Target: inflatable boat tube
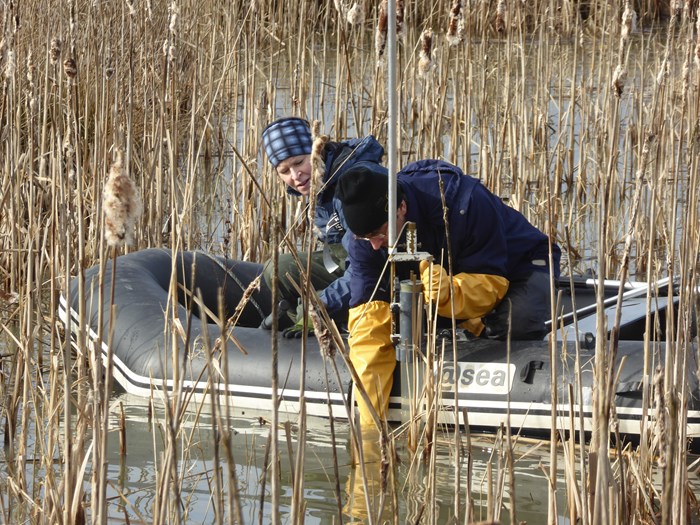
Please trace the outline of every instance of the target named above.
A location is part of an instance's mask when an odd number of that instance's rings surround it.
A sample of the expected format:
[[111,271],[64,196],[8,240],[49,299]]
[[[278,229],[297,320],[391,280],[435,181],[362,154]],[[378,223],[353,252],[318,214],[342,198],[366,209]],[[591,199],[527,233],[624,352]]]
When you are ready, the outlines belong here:
[[[224,346],[215,346],[221,332],[215,317],[231,317],[251,283],[261,274],[262,265],[226,259],[201,252],[182,252],[173,257],[169,250],[149,249],[117,257],[115,269],[112,261],[85,270],[82,277],[74,277],[61,299],[59,313],[76,346],[86,345],[106,357],[112,351],[114,378],[127,393],[148,397],[161,390],[174,391],[179,380],[181,390],[200,400],[212,392],[229,396],[232,407],[242,410],[271,410],[272,332],[258,327],[271,309],[271,294],[262,281],[250,296]],[[582,331],[595,326],[595,315],[578,321],[578,334],[568,325],[559,330],[556,404],[552,404],[550,354],[548,341],[511,341],[509,355],[503,342],[457,336],[454,354],[450,351],[435,360],[436,399],[439,421],[449,424],[468,424],[473,431],[496,431],[509,420],[514,433],[548,438],[554,410],[558,428],[568,431],[571,417],[578,432],[582,413],[586,433],[591,430],[594,385],[592,369],[595,346],[593,330],[581,337]],[[316,338],[308,337],[302,372],[302,342],[277,337],[280,411],[298,414],[302,398],[309,416],[348,418],[351,376],[339,352],[332,359],[321,354]],[[617,356],[618,362],[625,358],[614,403],[621,434],[634,437],[640,435],[643,413],[654,413],[648,408],[643,412],[644,358],[641,334],[632,329],[646,313],[641,302],[630,301],[623,311],[623,333],[638,340],[620,340]],[[696,373],[698,352],[694,347],[688,365],[687,436],[695,449],[700,443],[700,390]],[[402,402],[400,383],[402,363],[397,364],[389,411],[389,421],[400,421],[406,409]],[[169,301],[171,286],[177,286],[177,302]],[[656,344],[654,355],[663,357],[663,344]],[[451,333],[445,333],[447,349],[453,348]],[[581,366],[580,375],[576,368],[577,347]],[[110,286],[114,269],[114,292]],[[575,398],[570,400],[570,384]],[[439,339],[436,348],[444,347]]]

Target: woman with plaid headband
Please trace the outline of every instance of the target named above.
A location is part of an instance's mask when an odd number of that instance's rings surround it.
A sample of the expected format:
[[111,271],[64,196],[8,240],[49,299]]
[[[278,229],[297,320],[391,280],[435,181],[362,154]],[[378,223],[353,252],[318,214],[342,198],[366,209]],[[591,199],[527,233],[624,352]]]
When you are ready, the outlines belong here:
[[[363,138],[325,144],[323,154],[326,168],[320,191],[314,196],[316,200],[314,223],[314,229],[325,250],[311,253],[310,281],[318,293],[329,314],[341,324],[346,325],[350,296],[349,281],[352,272],[347,262],[347,246],[352,237],[347,227],[342,211],[334,199],[336,182],[340,175],[359,162],[380,163],[384,154],[384,149],[372,135]],[[281,179],[287,186],[287,194],[298,197],[309,197],[311,186],[311,159],[312,139],[310,126],[306,120],[294,117],[285,117],[277,120],[268,125],[262,133],[262,140],[267,157]],[[293,284],[301,282],[299,267],[291,254],[280,254],[278,264],[278,287],[281,298],[296,306],[299,296]],[[280,323],[295,324],[284,330],[284,337],[299,337],[304,319],[298,310],[291,322],[283,318]],[[273,282],[272,265],[267,263],[263,275],[268,286]],[[304,268],[307,264],[307,252],[299,251],[298,256]]]

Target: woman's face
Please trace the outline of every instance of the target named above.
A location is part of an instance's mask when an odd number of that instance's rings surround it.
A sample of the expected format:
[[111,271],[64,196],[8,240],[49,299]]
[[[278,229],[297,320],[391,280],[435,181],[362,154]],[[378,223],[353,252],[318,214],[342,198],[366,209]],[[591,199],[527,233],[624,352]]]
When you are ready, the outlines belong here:
[[276,169],[278,174],[286,184],[304,196],[308,196],[310,192],[311,174],[311,166],[310,155],[297,155],[299,156],[290,157],[281,162]]

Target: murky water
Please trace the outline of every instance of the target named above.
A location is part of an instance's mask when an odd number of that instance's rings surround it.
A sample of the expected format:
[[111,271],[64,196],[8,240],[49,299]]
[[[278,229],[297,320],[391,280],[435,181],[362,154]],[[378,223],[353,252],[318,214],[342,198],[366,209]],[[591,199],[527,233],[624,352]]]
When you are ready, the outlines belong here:
[[[234,466],[223,460],[215,462],[211,415],[204,409],[198,416],[195,410],[189,411],[183,424],[178,470],[182,477],[181,494],[186,505],[182,511],[187,523],[213,523],[214,482],[212,475],[215,468],[222,469],[224,481],[230,468],[235,468],[238,496],[245,523],[269,523],[272,518],[270,470],[264,475],[270,428],[269,413],[240,413],[234,409],[231,421]],[[348,425],[336,420],[332,436],[328,419],[307,418],[304,470],[304,523],[313,524],[366,521],[368,493],[372,515],[377,516],[380,507],[379,451],[369,443],[364,446],[367,484],[365,489],[359,469],[351,467],[351,450]],[[146,400],[122,394],[114,398],[112,431],[109,444],[110,478],[112,482],[110,512],[111,518],[134,521],[140,517],[149,522],[153,513],[165,421],[157,402],[150,411]],[[467,507],[465,489],[468,485],[468,453],[456,458],[453,434],[446,432],[438,437],[433,469],[420,462],[411,463],[407,450],[398,449],[396,456],[396,488],[398,495],[399,523],[415,522],[422,515],[422,523],[429,523],[428,509],[434,510],[434,523],[446,523],[454,518],[455,486],[459,487],[460,513]],[[549,444],[527,441],[519,444],[514,451],[515,477],[515,514],[518,521],[530,523],[545,523],[547,515],[547,474],[549,469]],[[500,517],[503,523],[510,522],[511,503],[508,499],[507,480],[499,479],[499,452],[494,449],[495,437],[474,435],[471,452],[471,496],[476,519],[486,519],[488,494],[499,495],[499,484],[505,483]],[[297,422],[293,416],[281,415],[280,441],[281,503],[279,509],[283,524],[290,519],[293,484],[294,457],[289,456],[288,445],[296,455],[299,441]],[[560,523],[569,523],[562,466],[564,458],[559,456],[558,514]],[[392,522],[391,498],[384,501],[382,521]],[[120,435],[125,436],[125,454],[120,454]],[[425,474],[430,470],[436,474],[432,484]],[[124,413],[124,432],[120,430],[121,409]],[[700,492],[700,479],[694,478],[696,490]],[[488,467],[492,466],[490,490]],[[284,421],[289,421],[289,431],[285,431]],[[455,483],[456,470],[461,478]]]

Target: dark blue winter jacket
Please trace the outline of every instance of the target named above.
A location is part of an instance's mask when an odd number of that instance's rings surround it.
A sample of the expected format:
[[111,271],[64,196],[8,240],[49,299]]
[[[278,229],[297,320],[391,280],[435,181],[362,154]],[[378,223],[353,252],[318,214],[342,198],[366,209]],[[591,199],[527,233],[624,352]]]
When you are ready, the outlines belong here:
[[[415,222],[420,251],[431,253],[436,262],[452,275],[467,273],[494,275],[504,277],[510,282],[525,278],[534,271],[548,272],[549,244],[548,237],[530,223],[521,213],[510,207],[483,186],[478,179],[466,175],[456,166],[439,160],[422,160],[408,165],[397,174],[397,187],[407,205],[406,221]],[[387,256],[386,249],[375,251],[369,242],[354,239],[348,253],[354,277],[351,283],[351,308],[372,300],[388,301],[389,289],[386,271],[377,292],[373,294]],[[558,280],[560,249],[553,243],[554,274]],[[440,186],[442,182],[449,232],[449,252]]]

